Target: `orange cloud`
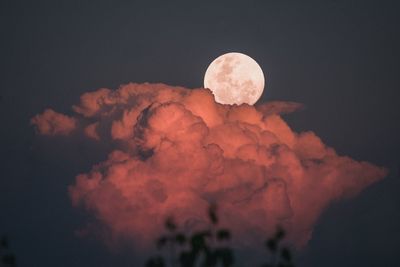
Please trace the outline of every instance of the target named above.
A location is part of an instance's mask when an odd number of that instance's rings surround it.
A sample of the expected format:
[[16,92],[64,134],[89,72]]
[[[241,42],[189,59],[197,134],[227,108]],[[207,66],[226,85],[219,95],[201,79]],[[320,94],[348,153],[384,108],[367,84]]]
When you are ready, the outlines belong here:
[[85,127],[84,130],[85,135],[90,138],[97,140],[100,140],[100,137],[98,133],[98,122],[96,122],[91,124],[90,124]]
[[36,126],[37,132],[44,135],[67,135],[76,128],[76,121],[74,118],[58,113],[51,109],[47,109],[41,114],[37,115],[31,119],[31,124]]
[[295,102],[279,101],[271,101],[269,102],[257,105],[257,110],[258,110],[266,116],[274,114],[286,114],[294,112],[300,110],[304,108],[304,105],[300,103]]
[[[127,84],[116,90],[103,89],[82,95],[80,103],[72,108],[76,113],[74,119],[53,112],[54,116],[39,115],[32,119],[40,134],[56,134],[61,131],[45,125],[57,125],[56,129],[71,129],[71,121],[81,121],[82,133],[99,140],[115,144],[114,150],[108,155],[108,159],[94,166],[90,172],[77,175],[75,183],[68,188],[74,206],[82,206],[94,214],[99,221],[108,227],[114,236],[129,236],[139,245],[146,246],[159,232],[167,215],[173,214],[188,231],[204,223],[204,211],[209,202],[217,201],[220,207],[222,223],[230,225],[239,241],[249,244],[266,236],[275,229],[276,224],[281,224],[288,230],[289,240],[300,247],[310,239],[313,227],[322,211],[332,202],[342,198],[356,195],[367,186],[383,178],[387,170],[366,162],[359,162],[347,157],[337,155],[334,149],[327,146],[312,132],[295,133],[278,114],[295,110],[301,105],[284,102],[267,103],[260,108],[247,105],[233,106],[217,104],[209,90],[201,88],[192,90],[160,84]],[[69,126],[62,128],[60,118],[68,118]]]

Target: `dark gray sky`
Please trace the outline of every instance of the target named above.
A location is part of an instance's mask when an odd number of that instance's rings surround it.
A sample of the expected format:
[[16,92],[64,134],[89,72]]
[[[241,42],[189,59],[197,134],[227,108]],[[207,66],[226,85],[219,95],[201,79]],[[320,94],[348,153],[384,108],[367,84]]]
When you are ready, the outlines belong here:
[[103,87],[116,88],[121,84],[129,82],[158,82],[189,87],[200,87],[208,64],[222,53],[233,51],[246,53],[258,61],[267,76],[267,88],[261,101],[278,100],[298,101],[305,104],[306,109],[285,118],[296,131],[312,130],[340,154],[388,167],[391,171],[385,180],[370,187],[356,198],[343,201],[332,206],[321,217],[308,248],[297,259],[300,266],[398,266],[397,257],[400,234],[400,183],[399,179],[400,119],[399,91],[400,87],[400,5],[395,1],[243,1],[239,3],[215,1],[150,1],[93,1],[91,5],[85,1],[6,1],[0,2],[0,89],[0,112],[2,127],[0,134],[0,232],[9,235],[20,266],[131,266],[135,258],[134,252],[111,250],[95,240],[75,238],[73,232],[92,218],[71,206],[66,189],[73,182],[76,174],[87,171],[93,163],[102,160],[97,152],[102,149],[86,143],[36,137],[28,119],[49,106],[67,114],[83,92]]

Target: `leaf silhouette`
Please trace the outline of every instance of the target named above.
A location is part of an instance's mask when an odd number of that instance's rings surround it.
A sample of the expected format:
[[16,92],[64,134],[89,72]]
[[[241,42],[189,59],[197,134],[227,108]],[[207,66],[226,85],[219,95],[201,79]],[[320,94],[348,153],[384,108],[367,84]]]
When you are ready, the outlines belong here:
[[281,256],[282,258],[283,259],[288,262],[291,262],[292,258],[292,256],[290,250],[287,248],[282,248],[281,252]]
[[165,226],[168,230],[172,232],[176,230],[177,227],[172,217],[168,217],[165,222]]
[[223,267],[229,267],[233,265],[234,261],[233,253],[231,249],[229,248],[221,248],[216,250],[217,259],[219,259],[222,264]]
[[150,259],[146,262],[145,267],[163,267],[165,266],[164,259],[161,257],[155,257]]
[[10,254],[7,254],[3,255],[2,260],[3,263],[10,266],[16,266],[16,258],[14,254],[8,253]]
[[277,250],[277,241],[274,239],[269,239],[268,241],[267,239],[266,245],[268,249],[272,252],[276,252]]
[[210,237],[211,235],[212,234],[208,231],[205,231],[194,234],[193,237],[192,235],[191,242],[192,250],[196,252],[203,250],[207,250],[208,248],[206,242],[206,237]]
[[188,251],[185,251],[180,254],[179,260],[182,267],[193,267],[196,261],[197,254],[192,251],[186,252]]
[[275,234],[275,239],[278,241],[284,238],[285,234],[285,231],[280,227],[279,226]]
[[216,266],[218,258],[218,256],[216,252],[208,251],[206,251],[205,258],[203,265],[203,267],[212,267]]
[[186,243],[186,236],[182,233],[178,233],[177,235],[176,233],[175,240],[176,240],[178,244],[182,245]]
[[168,240],[168,238],[164,236],[161,236],[157,241],[157,248],[159,249],[163,248],[166,244]]
[[208,213],[210,221],[215,225],[218,223],[217,211],[217,207],[216,204],[211,204],[209,207]]
[[6,236],[2,236],[0,243],[0,246],[4,248],[4,249],[8,249],[8,240]]
[[226,229],[220,229],[219,231],[218,229],[217,235],[217,239],[222,241],[223,240],[229,240],[231,238],[230,231]]

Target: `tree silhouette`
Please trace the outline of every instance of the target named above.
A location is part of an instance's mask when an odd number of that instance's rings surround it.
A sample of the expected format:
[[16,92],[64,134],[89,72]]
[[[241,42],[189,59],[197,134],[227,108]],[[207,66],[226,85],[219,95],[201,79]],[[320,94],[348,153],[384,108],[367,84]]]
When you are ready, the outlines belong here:
[[16,260],[15,256],[9,249],[9,244],[8,240],[6,236],[2,236],[0,240],[0,256],[1,262],[0,260],[1,265],[0,266],[4,266],[15,267],[16,265]]
[[289,248],[285,247],[281,247],[280,243],[283,239],[285,235],[285,234],[284,230],[280,227],[278,227],[274,236],[268,239],[265,243],[266,248],[268,249],[270,258],[268,262],[268,263],[263,264],[262,267],[294,267],[294,265],[292,261],[292,254]]
[[[172,217],[168,217],[165,222],[165,226],[167,233],[159,237],[156,242],[158,250],[168,249],[169,258],[166,260],[161,254],[151,258],[145,263],[145,267],[192,267],[196,266],[205,267],[214,267],[219,266],[226,267],[230,267],[234,266],[234,255],[233,250],[227,244],[231,237],[231,232],[227,229],[218,227],[217,205],[211,204],[208,209],[208,214],[209,224],[205,229],[195,232],[191,235],[187,235],[183,232],[179,230],[179,228]],[[264,243],[269,252],[267,263],[261,265],[261,267],[294,267],[292,260],[292,255],[289,248],[280,246],[285,234],[284,230],[278,226],[276,233]]]
[[[169,246],[169,266],[176,267],[174,266],[189,267],[197,266],[208,267],[213,267],[219,264],[224,267],[228,267],[233,266],[234,261],[232,249],[225,245],[224,242],[230,240],[231,236],[230,231],[226,229],[218,227],[218,222],[217,209],[216,205],[210,205],[209,210],[208,208],[209,225],[206,229],[198,231],[188,236],[184,233],[178,230],[178,228],[172,217],[167,218],[165,222],[165,227],[167,230],[167,234],[157,239],[157,245],[158,249],[163,249]],[[150,259],[146,262],[146,267],[161,267],[168,266],[166,260],[161,256],[157,256]],[[179,257],[176,253],[176,249],[180,250]]]

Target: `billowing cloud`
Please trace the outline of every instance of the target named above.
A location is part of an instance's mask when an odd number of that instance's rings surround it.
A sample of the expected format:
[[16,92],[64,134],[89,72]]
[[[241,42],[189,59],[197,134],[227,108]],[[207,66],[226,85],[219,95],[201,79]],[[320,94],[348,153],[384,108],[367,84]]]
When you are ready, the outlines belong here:
[[304,108],[304,105],[300,103],[295,102],[281,101],[272,101],[265,103],[258,105],[257,104],[257,109],[261,112],[266,116],[274,114],[286,114],[294,112],[300,110]]
[[37,115],[31,119],[31,124],[36,126],[37,132],[44,135],[67,135],[76,128],[76,121],[74,118],[58,113],[51,109],[47,109],[41,114]]
[[279,102],[267,103],[258,107],[246,105],[234,106],[217,104],[209,90],[201,88],[192,90],[160,84],[126,84],[115,90],[103,89],[83,94],[80,103],[72,107],[76,114],[71,118],[48,110],[32,119],[41,134],[66,134],[78,120],[81,133],[101,142],[106,142],[114,146],[107,159],[95,165],[90,172],[77,175],[75,183],[68,188],[73,205],[83,207],[94,214],[99,221],[109,229],[114,236],[130,237],[138,244],[146,244],[161,232],[164,218],[172,214],[188,231],[204,223],[204,212],[209,202],[217,202],[220,207],[222,223],[230,226],[240,242],[251,243],[268,235],[278,223],[287,229],[289,240],[301,247],[310,239],[313,227],[324,208],[334,201],[355,195],[369,185],[383,178],[386,174],[386,170],[369,163],[356,161],[348,157],[337,155],[334,149],[327,146],[312,132],[295,133],[279,115],[283,112],[291,112],[302,106],[296,103]]

